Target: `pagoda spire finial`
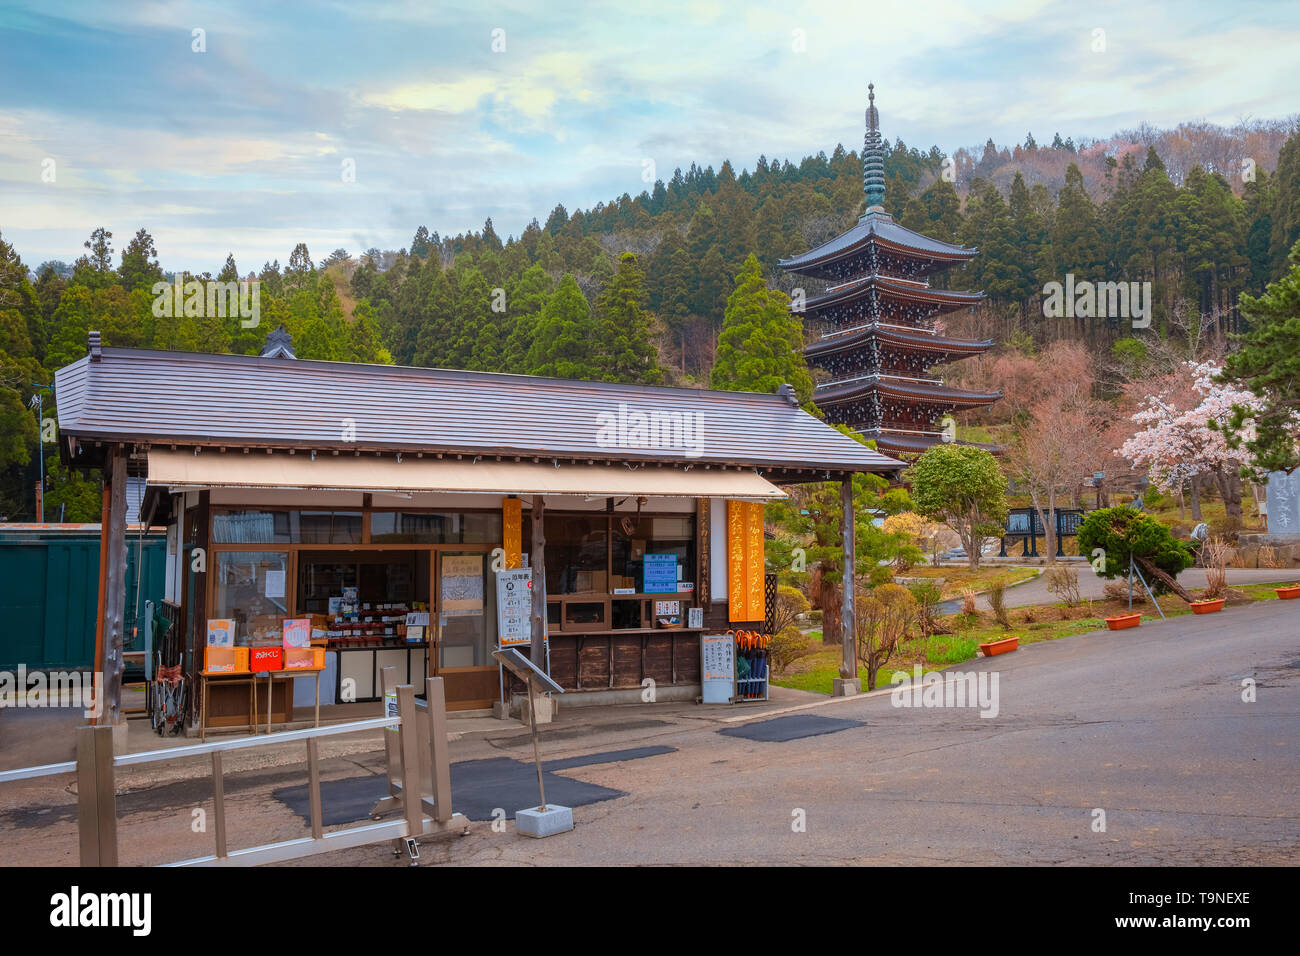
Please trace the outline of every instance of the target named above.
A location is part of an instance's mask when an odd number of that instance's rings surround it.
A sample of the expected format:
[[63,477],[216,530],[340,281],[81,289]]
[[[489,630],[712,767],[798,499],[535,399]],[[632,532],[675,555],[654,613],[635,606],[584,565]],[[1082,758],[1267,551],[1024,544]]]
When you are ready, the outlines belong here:
[[866,132],[864,140],[863,163],[863,179],[866,198],[867,211],[882,210],[885,188],[882,139],[879,130],[879,117],[874,102],[874,83],[869,83],[869,104],[866,114]]

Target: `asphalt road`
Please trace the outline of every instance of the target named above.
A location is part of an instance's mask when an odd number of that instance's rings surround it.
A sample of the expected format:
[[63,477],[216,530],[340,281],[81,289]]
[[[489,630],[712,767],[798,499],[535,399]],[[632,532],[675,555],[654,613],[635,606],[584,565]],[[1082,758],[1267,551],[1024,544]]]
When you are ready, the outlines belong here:
[[[1300,854],[1300,602],[1268,601],[1203,616],[1184,616],[1122,632],[1096,632],[1027,646],[1012,654],[969,662],[958,669],[997,675],[999,714],[984,719],[975,708],[896,708],[886,695],[836,701],[787,693],[797,716],[841,719],[848,729],[785,741],[754,740],[728,733],[752,723],[756,711],[738,707],[653,704],[597,709],[561,708],[561,721],[545,728],[542,747],[549,773],[583,783],[598,800],[575,808],[576,830],[538,842],[478,821],[469,836],[429,842],[422,850],[422,863],[463,865],[524,864],[1137,864],[1296,865]],[[212,835],[192,832],[195,809],[211,804],[205,761],[197,760],[190,776],[147,782],[123,779],[119,810],[123,862],[152,863],[210,852]],[[0,863],[72,863],[76,854],[75,795],[70,779],[48,778],[43,791],[0,789]],[[301,761],[228,769],[226,789],[232,848],[306,835],[303,820],[276,793],[303,783]],[[451,744],[454,780],[475,761],[527,761],[531,751],[519,726],[492,721],[499,730],[464,735]],[[345,788],[382,771],[382,759],[359,744],[355,752],[328,754],[323,776]],[[521,801],[526,773],[477,778],[474,803]],[[386,844],[312,858],[317,865],[398,865]],[[1245,679],[1255,681],[1255,701],[1242,700]]]
[[[1000,714],[983,719],[975,709],[896,709],[887,695],[826,704],[798,712],[860,721],[848,730],[781,743],[756,742],[718,734],[716,726],[639,735],[639,740],[676,747],[676,753],[572,771],[578,779],[628,792],[629,796],[576,809],[576,831],[539,842],[477,824],[473,835],[426,851],[427,857],[452,864],[1076,864],[1295,865],[1300,856],[1300,608],[1290,602],[1266,602],[1205,616],[1184,617],[1123,632],[1098,632],[1028,646],[1015,653],[969,663],[961,669],[999,673]],[[338,854],[341,863],[392,862],[382,848]],[[1255,681],[1256,700],[1244,702],[1242,680]],[[797,810],[803,810],[806,832],[793,830]]]

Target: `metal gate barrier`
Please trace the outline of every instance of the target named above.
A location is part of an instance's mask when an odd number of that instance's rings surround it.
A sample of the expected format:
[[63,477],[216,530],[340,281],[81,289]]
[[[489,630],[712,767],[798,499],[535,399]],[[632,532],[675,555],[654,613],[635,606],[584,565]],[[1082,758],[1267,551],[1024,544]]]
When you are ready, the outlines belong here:
[[[360,721],[113,756],[111,726],[85,726],[77,729],[77,760],[0,772],[0,783],[71,772],[77,773],[81,866],[118,866],[116,797],[114,773],[116,768],[210,754],[214,792],[214,854],[165,864],[171,866],[260,865],[393,840],[395,855],[405,849],[413,863],[417,860],[419,837],[465,835],[470,831],[467,818],[452,809],[443,679],[426,678],[426,701],[417,701],[413,684],[395,685],[395,670],[389,666],[382,671],[383,689],[395,697],[396,713]],[[301,740],[306,744],[311,837],[228,851],[222,753],[285,743]],[[370,811],[373,819],[400,810],[400,818],[323,832],[318,738],[385,728],[385,754],[389,794]]]

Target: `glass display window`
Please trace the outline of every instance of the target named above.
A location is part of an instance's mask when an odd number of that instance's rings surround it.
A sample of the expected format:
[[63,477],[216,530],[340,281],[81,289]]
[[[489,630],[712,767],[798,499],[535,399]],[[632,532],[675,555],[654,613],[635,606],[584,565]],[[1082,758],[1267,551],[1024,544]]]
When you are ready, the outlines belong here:
[[440,556],[438,610],[441,633],[438,651],[440,668],[486,667],[494,664],[489,651],[496,646],[497,630],[495,576],[491,569],[490,555],[480,552],[467,553],[445,552]]
[[255,544],[288,543],[292,542],[291,513],[287,511],[249,510],[214,512],[212,519],[212,541],[218,544]]
[[295,538],[297,542],[308,544],[353,544],[360,543],[362,539],[362,512],[308,511],[304,510],[296,513],[298,520],[298,532]]
[[548,594],[608,593],[608,518],[604,513],[590,516],[548,515],[544,519],[547,589]]
[[211,618],[232,618],[236,623],[236,644],[242,646],[264,641],[280,642],[283,620],[289,616],[288,584],[289,554],[285,552],[218,552],[213,556],[215,575]]
[[[646,555],[662,556],[671,555],[676,558],[678,581],[695,582],[695,519],[690,516],[640,516],[623,514],[612,516],[611,551],[611,588],[632,588],[637,593],[647,593],[645,574]],[[663,557],[656,558],[662,565]]]

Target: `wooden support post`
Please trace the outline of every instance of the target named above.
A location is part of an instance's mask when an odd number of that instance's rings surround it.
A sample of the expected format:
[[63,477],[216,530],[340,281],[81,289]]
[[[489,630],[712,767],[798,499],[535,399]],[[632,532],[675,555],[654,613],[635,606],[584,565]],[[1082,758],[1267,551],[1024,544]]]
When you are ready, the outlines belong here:
[[96,712],[91,718],[91,724],[100,724],[105,716],[102,704],[105,699],[105,632],[104,627],[106,615],[105,589],[105,578],[107,567],[107,537],[103,532],[110,520],[110,486],[105,482],[101,496],[101,529],[99,553],[95,652],[93,660],[94,670],[92,677]]
[[842,652],[841,677],[845,679],[857,678],[855,591],[856,546],[856,529],[854,509],[852,475],[847,475],[842,479],[841,488],[842,520],[842,544],[844,559],[841,620],[842,636]]
[[116,867],[118,863],[116,825],[115,786],[113,762],[112,727],[107,725],[77,727],[76,738],[80,862],[81,866]]
[[432,768],[432,795],[435,805],[435,819],[440,823],[447,824],[452,818],[452,795],[450,778],[444,683],[442,678],[427,678],[426,683],[426,700],[428,713],[430,757]]
[[102,657],[96,662],[103,675],[102,714],[97,722],[113,726],[120,721],[121,683],[123,668],[123,640],[125,600],[126,540],[126,454],[123,446],[116,446],[108,452],[107,475],[107,507],[101,527],[103,562],[101,566],[100,619],[97,630],[102,628]]
[[547,602],[545,568],[545,547],[544,528],[545,506],[543,495],[533,495],[530,512],[531,536],[530,565],[533,572],[531,638],[530,655],[531,663],[546,671],[546,656],[545,645],[547,622]]
[[[208,603],[208,563],[213,560],[210,548],[209,526],[211,518],[210,490],[203,490],[198,493],[198,503],[193,520],[194,545],[191,551],[184,553],[182,581],[186,582],[193,576],[193,606],[187,610],[188,644],[182,642],[181,663],[186,674],[199,672],[204,665]],[[189,695],[190,722],[198,720],[201,702],[194,699],[195,695]],[[193,571],[194,549],[203,553],[203,571]],[[256,732],[255,707],[255,684],[250,684],[250,696],[253,701],[251,734]],[[184,541],[185,522],[182,516],[180,532]],[[199,682],[194,681],[191,686],[199,687]],[[210,684],[200,690],[211,690]]]

